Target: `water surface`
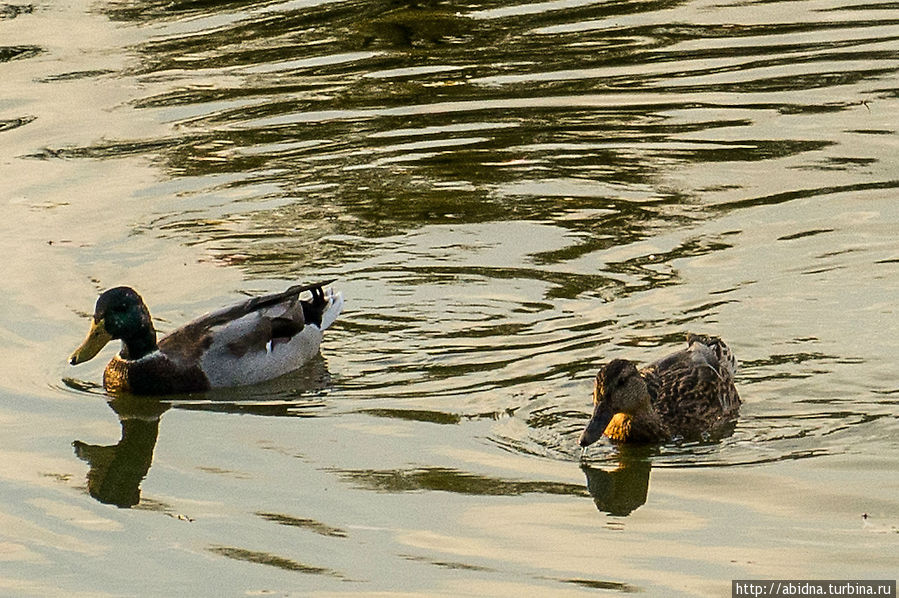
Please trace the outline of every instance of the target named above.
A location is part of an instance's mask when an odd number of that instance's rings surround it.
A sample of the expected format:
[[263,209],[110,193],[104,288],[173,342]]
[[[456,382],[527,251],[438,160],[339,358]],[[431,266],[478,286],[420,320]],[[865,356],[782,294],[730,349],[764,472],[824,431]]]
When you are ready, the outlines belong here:
[[[401,594],[506,596],[641,593],[653,596],[721,596],[734,578],[895,578],[899,535],[897,398],[899,221],[897,144],[899,16],[896,4],[837,0],[765,2],[300,2],[14,3],[0,5],[0,159],[4,303],[0,306],[1,558],[0,592],[20,596]],[[321,360],[268,385],[158,401],[109,400],[97,385],[112,348],[82,367],[66,366],[100,289],[130,283],[144,295],[161,331],[248,294],[333,276],[347,298],[345,313],[325,338]],[[591,380],[600,363],[619,356],[647,362],[679,347],[687,330],[722,335],[742,362],[738,385],[745,402],[735,433],[718,443],[667,445],[648,450],[593,446],[581,462],[577,437],[589,414]]]

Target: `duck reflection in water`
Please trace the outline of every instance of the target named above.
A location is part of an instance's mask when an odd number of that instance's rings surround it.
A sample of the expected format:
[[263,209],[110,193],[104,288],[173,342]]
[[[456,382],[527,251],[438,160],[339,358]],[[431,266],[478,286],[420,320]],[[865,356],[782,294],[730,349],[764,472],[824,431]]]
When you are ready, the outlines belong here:
[[[89,494],[100,502],[125,508],[137,505],[141,498],[140,486],[151,466],[159,431],[161,417],[168,409],[255,415],[269,417],[309,417],[326,404],[317,397],[319,392],[331,385],[331,376],[324,358],[319,354],[302,368],[290,375],[253,387],[240,387],[190,395],[171,395],[164,401],[149,397],[123,393],[112,395],[108,403],[120,420],[122,436],[116,445],[91,445],[76,439],[73,444],[76,456],[91,465],[87,477]],[[97,385],[65,378],[65,385],[80,391],[97,390]]]
[[123,395],[108,402],[119,417],[122,429],[121,441],[114,445],[92,445],[76,440],[73,444],[76,456],[88,463],[90,467],[87,477],[88,491],[91,496],[102,503],[125,508],[137,505],[140,500],[140,485],[150,468],[157,439],[161,415],[169,409],[170,405],[156,400]]
[[598,510],[616,516],[626,516],[647,502],[652,453],[656,448],[646,445],[622,445],[619,449],[617,469],[609,471],[589,465],[586,461],[581,461],[581,468],[586,476],[587,490],[593,498]]

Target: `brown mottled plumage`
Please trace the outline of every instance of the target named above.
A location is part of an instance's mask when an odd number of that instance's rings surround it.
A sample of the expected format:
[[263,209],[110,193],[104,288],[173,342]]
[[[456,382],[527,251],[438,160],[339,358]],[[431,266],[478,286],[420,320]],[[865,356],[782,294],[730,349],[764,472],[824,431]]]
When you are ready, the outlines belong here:
[[639,371],[631,360],[616,359],[605,365],[596,376],[594,387],[594,413],[579,440],[581,447],[587,447],[604,435],[619,443],[656,443],[679,437],[696,440],[719,436],[727,431],[737,416],[741,401],[734,384],[736,362],[728,346],[717,337],[687,334],[687,348],[652,363]]
[[[204,391],[211,388],[251,384],[274,378],[298,368],[318,352],[322,331],[332,324],[342,308],[342,295],[322,289],[330,281],[308,285],[296,285],[282,292],[253,298],[203,316],[179,328],[158,342],[150,314],[140,295],[128,287],[118,287],[104,292],[98,299],[88,337],[69,359],[73,365],[89,360],[110,340],[121,339],[123,348],[109,363],[104,373],[104,385],[108,391],[138,394],[171,394]],[[312,293],[311,299],[300,299],[304,292]]]

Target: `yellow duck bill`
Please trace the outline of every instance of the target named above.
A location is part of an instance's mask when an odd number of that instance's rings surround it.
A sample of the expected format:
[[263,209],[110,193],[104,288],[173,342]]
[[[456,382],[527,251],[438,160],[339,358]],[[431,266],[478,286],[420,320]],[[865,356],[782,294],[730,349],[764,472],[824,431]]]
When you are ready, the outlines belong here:
[[78,348],[71,355],[69,361],[71,365],[75,365],[86,362],[94,357],[113,337],[106,331],[104,319],[97,321],[92,321],[91,327],[86,338]]

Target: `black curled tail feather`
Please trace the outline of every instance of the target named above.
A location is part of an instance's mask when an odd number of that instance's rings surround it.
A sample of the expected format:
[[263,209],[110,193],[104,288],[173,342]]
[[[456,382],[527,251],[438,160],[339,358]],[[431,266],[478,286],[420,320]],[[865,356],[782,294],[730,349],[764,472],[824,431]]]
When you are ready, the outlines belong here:
[[325,294],[323,287],[335,281],[327,281],[314,285],[310,285],[303,289],[311,292],[312,296],[311,300],[302,300],[302,306],[305,323],[314,324],[321,329],[322,324],[322,318],[324,311],[327,307],[329,302]]

